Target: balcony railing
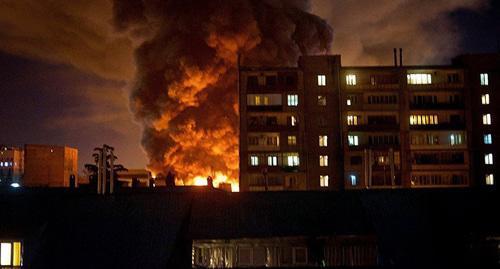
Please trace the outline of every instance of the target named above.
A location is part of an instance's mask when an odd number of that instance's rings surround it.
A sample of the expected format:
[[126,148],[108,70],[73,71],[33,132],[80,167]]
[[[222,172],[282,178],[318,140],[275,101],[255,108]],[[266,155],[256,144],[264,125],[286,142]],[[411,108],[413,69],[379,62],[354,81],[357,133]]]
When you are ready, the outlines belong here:
[[463,122],[449,123],[451,122],[446,122],[444,123],[437,124],[431,125],[432,124],[426,125],[410,125],[410,130],[461,130],[465,129],[465,123]]
[[347,128],[350,131],[392,131],[399,130],[400,128],[399,123],[395,123],[397,124],[372,124],[352,125],[348,125]]
[[443,109],[444,110],[463,109],[466,107],[463,103],[433,103],[419,104],[411,103],[410,105],[410,109],[417,110],[439,110]]
[[266,105],[258,106],[254,105],[252,106],[247,106],[247,111],[281,111],[283,110],[283,106],[281,105]]

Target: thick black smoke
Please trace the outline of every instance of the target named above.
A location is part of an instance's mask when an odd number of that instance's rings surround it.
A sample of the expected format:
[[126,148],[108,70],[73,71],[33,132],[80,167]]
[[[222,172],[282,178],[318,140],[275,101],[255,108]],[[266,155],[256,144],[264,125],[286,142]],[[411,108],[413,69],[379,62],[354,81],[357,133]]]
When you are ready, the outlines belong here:
[[136,118],[144,126],[143,144],[150,161],[150,168],[158,173],[173,169],[187,185],[197,176],[205,176],[211,173],[220,173],[227,176],[229,181],[238,178],[238,117],[236,80],[237,76],[237,54],[242,55],[243,65],[295,65],[299,56],[327,52],[332,42],[332,29],[320,18],[309,13],[309,1],[271,0],[218,0],[202,1],[184,0],[170,1],[148,0],[115,0],[114,5],[114,23],[117,30],[129,33],[140,45],[135,53],[137,69],[136,81],[131,96],[131,106]]

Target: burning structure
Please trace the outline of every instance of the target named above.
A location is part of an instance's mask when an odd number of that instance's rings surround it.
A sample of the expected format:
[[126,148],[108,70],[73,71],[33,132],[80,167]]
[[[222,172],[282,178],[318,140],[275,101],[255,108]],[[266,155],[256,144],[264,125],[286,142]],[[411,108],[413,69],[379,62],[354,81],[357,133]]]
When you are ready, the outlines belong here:
[[248,0],[226,1],[114,1],[114,24],[119,31],[128,33],[141,44],[136,51],[137,75],[130,102],[137,121],[141,123],[144,129],[142,143],[150,160],[149,167],[154,173],[175,171],[179,184],[206,184],[206,175],[213,175],[215,187],[224,182],[233,184],[233,190],[237,190],[238,178],[238,121],[237,65],[238,55],[242,55],[241,60],[245,65],[289,65],[296,62],[300,55],[323,53],[329,49],[332,39],[332,30],[325,21],[309,13],[309,1],[252,1]]

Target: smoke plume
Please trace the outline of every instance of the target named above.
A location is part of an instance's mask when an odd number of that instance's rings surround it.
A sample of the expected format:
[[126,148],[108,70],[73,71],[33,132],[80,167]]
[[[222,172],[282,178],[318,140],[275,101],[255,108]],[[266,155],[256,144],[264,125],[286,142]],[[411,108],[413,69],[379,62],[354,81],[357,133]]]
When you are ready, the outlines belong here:
[[215,174],[215,184],[225,181],[237,184],[238,172],[238,119],[237,58],[240,53],[243,65],[295,65],[299,55],[326,53],[330,47],[332,39],[332,30],[325,21],[307,12],[310,7],[308,1],[272,0],[167,1],[153,0],[114,1],[114,24],[116,29],[142,41],[135,53],[137,68],[136,81],[131,96],[131,107],[137,119],[144,127],[142,143],[149,157],[149,168],[156,172],[174,171],[184,184],[196,184],[200,178]]

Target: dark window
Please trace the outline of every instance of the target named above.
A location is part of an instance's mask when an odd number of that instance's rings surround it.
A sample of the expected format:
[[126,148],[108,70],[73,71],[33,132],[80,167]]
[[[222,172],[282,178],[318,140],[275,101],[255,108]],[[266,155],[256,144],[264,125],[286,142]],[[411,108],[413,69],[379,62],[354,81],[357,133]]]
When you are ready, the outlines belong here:
[[258,84],[258,77],[256,76],[248,76],[247,79],[247,88],[250,89],[257,89],[259,85]]
[[353,165],[358,165],[362,164],[362,156],[352,156],[350,159],[350,164]]
[[276,86],[277,79],[276,76],[266,76],[266,81],[265,79],[266,86]]

